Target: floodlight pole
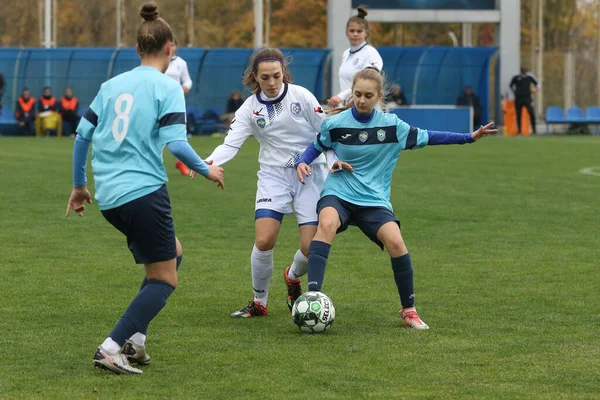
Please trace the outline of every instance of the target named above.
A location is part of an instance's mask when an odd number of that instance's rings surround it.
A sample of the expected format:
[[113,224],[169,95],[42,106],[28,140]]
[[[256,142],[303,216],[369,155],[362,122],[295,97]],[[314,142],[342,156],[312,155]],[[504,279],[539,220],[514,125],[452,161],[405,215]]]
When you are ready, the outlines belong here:
[[263,36],[263,0],[254,0],[254,48],[257,49],[262,48],[264,43]]
[[266,0],[266,11],[265,32],[265,36],[264,43],[265,47],[269,47],[270,45],[270,29],[271,9],[271,0]]
[[195,13],[194,8],[195,4],[195,0],[188,0],[187,3],[186,13],[187,13],[186,17],[187,29],[187,44],[186,42],[187,47],[192,47],[194,44],[194,15]]
[[121,45],[122,40],[121,38],[122,34],[121,29],[121,0],[116,0],[116,46],[118,49]]
[[52,43],[52,33],[51,28],[52,20],[51,22],[52,12],[52,0],[45,0],[44,19],[44,39],[43,46],[46,48],[50,48]]
[[600,105],[600,0],[597,0],[596,5],[597,3],[597,31],[598,35],[597,40],[597,55],[598,59],[597,64],[597,100],[596,104]]
[[539,47],[537,65],[537,72],[538,88],[536,106],[536,114],[540,116],[543,115],[543,67],[544,45],[544,30],[543,15],[545,0],[538,0],[538,43]]

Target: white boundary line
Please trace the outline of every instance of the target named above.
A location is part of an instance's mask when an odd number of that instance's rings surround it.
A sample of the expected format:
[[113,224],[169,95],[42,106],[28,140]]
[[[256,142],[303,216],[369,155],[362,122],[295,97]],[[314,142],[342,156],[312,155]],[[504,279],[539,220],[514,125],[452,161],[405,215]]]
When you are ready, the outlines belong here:
[[600,176],[600,167],[587,167],[589,168],[584,168],[578,171],[578,172],[582,174],[596,176]]

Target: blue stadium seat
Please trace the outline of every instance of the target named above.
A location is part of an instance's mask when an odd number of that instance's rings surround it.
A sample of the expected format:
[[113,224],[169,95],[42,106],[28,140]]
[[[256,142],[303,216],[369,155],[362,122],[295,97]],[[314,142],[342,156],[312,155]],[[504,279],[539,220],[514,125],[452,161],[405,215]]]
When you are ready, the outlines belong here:
[[599,124],[597,128],[595,133],[598,135],[600,134],[600,107],[596,106],[591,106],[586,108],[586,121],[591,124]]
[[574,106],[572,107],[567,108],[566,113],[566,118],[567,122],[572,123],[581,122],[585,122],[586,120],[583,111],[580,107]]
[[546,109],[546,118],[545,118],[547,123],[564,123],[565,119],[562,108],[561,108],[557,106],[551,106]]
[[600,107],[594,106],[590,106],[592,107],[587,107],[586,112],[586,118],[587,122],[592,123],[600,123]]
[[567,123],[567,122],[564,116],[562,108],[555,106],[551,106],[546,109],[546,118],[545,116],[546,124],[546,134],[550,134],[550,124],[563,124]]
[[3,108],[0,112],[0,134],[12,134],[16,133],[18,126],[16,119],[15,119],[13,110],[9,108]]

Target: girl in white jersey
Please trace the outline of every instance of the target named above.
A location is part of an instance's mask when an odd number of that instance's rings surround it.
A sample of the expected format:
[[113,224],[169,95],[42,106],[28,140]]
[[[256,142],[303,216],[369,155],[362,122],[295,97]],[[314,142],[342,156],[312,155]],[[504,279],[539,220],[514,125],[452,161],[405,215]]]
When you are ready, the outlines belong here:
[[351,46],[351,47],[344,52],[341,65],[338,72],[340,88],[340,92],[328,100],[328,106],[332,109],[341,105],[351,93],[351,89],[354,76],[357,72],[366,68],[372,68],[381,71],[383,66],[383,61],[377,50],[366,42],[369,34],[369,26],[368,22],[365,18],[368,13],[362,5],[357,8],[358,15],[350,17],[347,23],[346,30],[346,34]]
[[236,318],[244,318],[268,315],[267,302],[269,285],[273,268],[273,251],[284,214],[295,214],[300,230],[300,249],[296,252],[291,266],[287,267],[284,274],[288,290],[288,305],[290,309],[301,292],[300,277],[306,274],[308,247],[316,231],[317,220],[316,205],[327,173],[324,156],[320,155],[313,162],[313,171],[304,184],[299,184],[295,174],[295,165],[305,148],[314,141],[325,115],[314,95],[305,88],[291,84],[293,80],[281,51],[273,48],[259,50],[253,57],[251,64],[245,73],[244,82],[254,94],[248,98],[236,113],[223,145],[218,146],[206,161],[221,165],[231,160],[248,137],[253,136],[260,142],[258,181],[255,205],[255,242],[251,254],[252,280],[254,299],[245,307],[230,316]]

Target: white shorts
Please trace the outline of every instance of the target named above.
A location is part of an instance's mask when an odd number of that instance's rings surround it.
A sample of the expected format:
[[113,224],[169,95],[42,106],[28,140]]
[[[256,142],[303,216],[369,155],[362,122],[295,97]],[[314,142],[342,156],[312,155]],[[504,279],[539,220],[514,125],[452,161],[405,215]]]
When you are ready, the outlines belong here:
[[295,214],[299,225],[318,222],[316,206],[320,196],[328,171],[325,165],[314,163],[311,167],[311,175],[305,178],[305,184],[300,183],[296,175],[296,169],[290,168],[262,165],[257,174],[258,178],[255,206],[255,210],[264,209],[270,210],[287,215]]

